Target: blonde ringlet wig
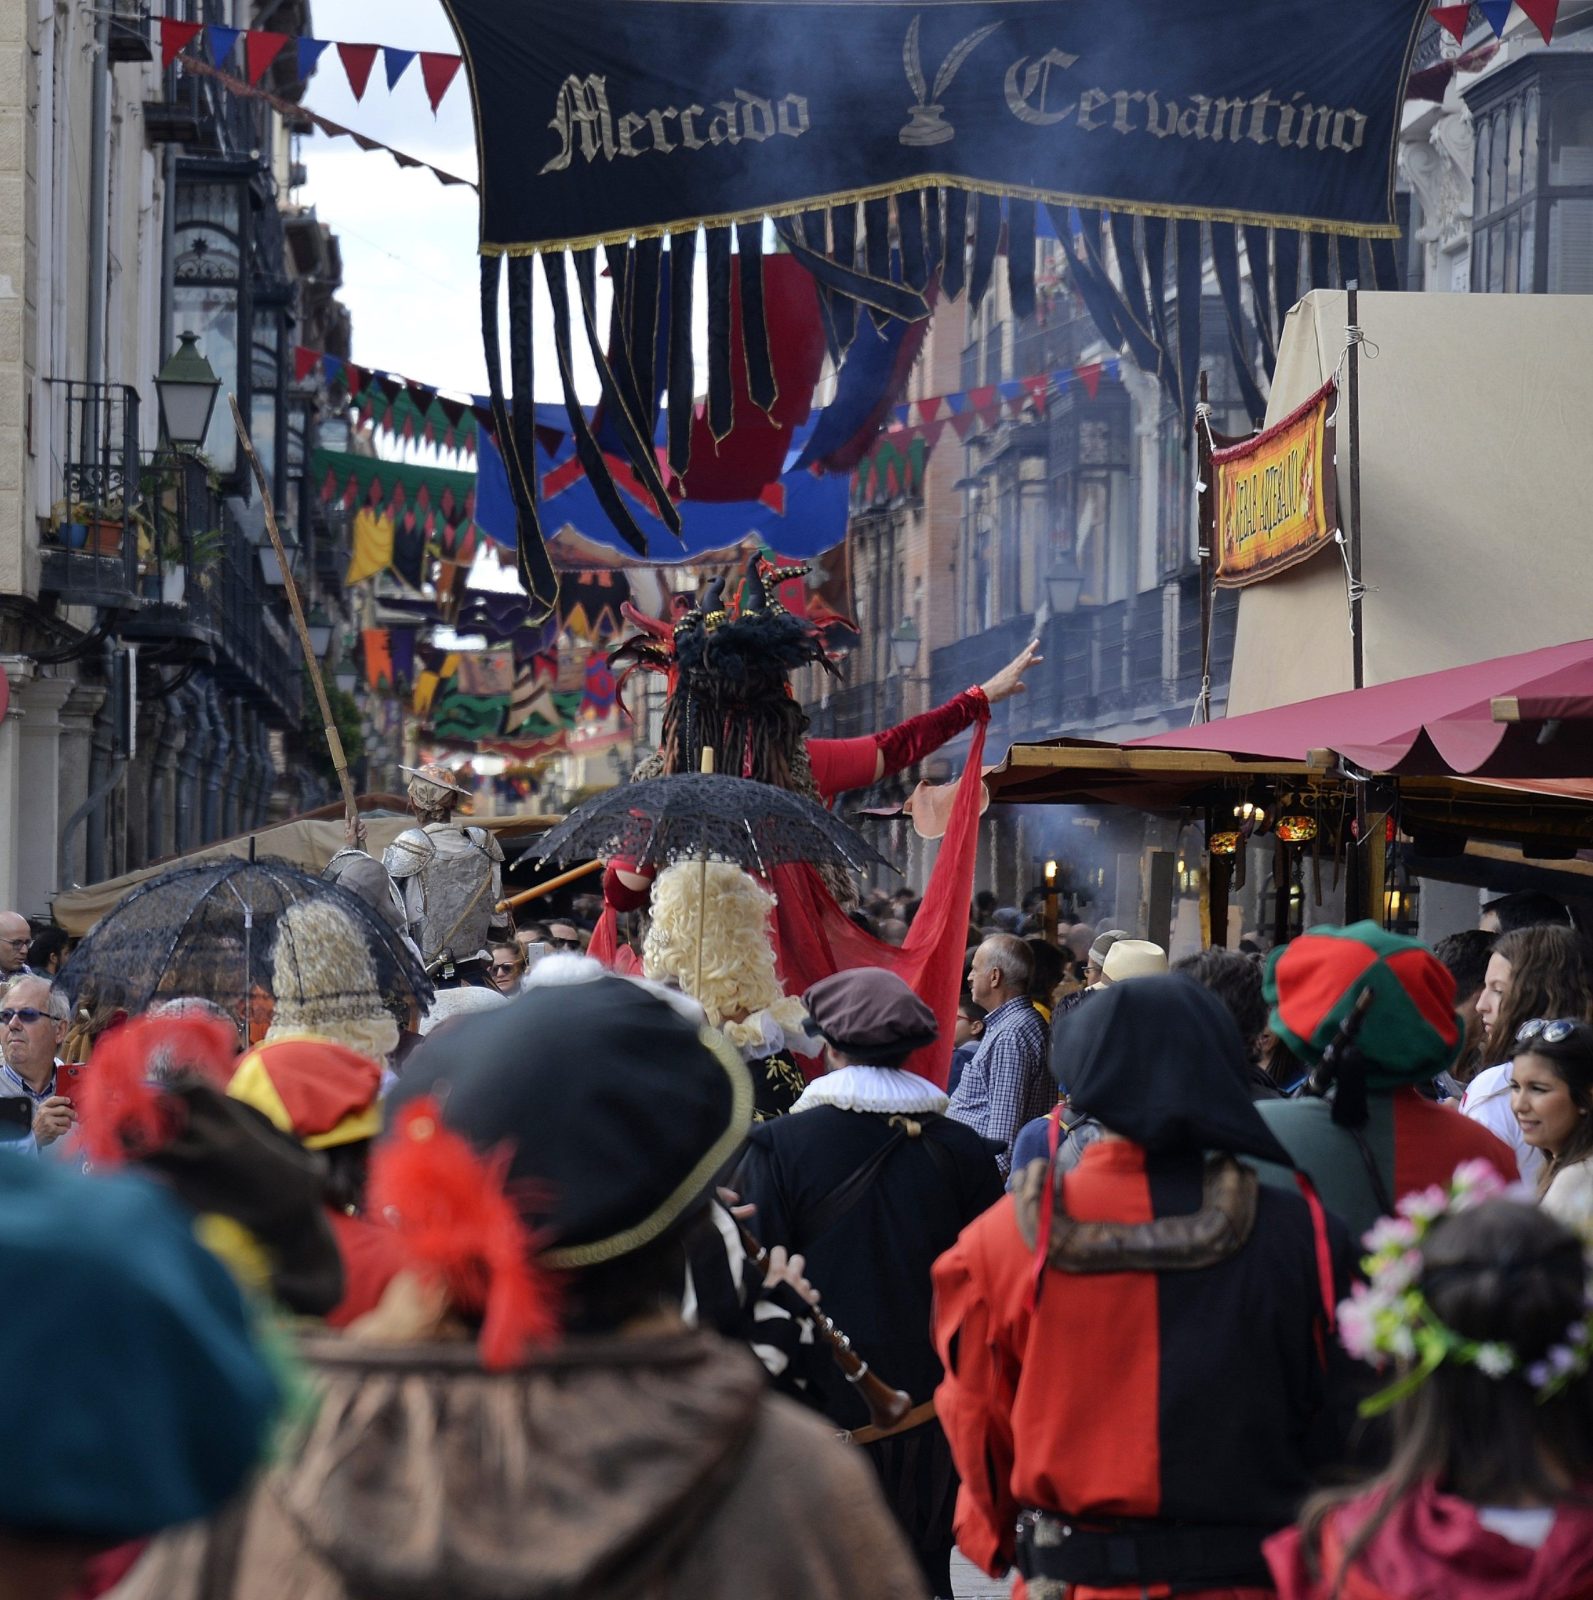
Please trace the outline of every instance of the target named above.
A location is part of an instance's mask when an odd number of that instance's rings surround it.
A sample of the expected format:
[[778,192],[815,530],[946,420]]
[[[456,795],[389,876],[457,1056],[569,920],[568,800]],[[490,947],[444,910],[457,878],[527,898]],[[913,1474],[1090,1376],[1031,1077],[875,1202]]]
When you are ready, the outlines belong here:
[[730,863],[710,860],[706,865],[706,896],[710,912],[702,943],[702,978],[698,984],[698,942],[704,868],[701,862],[681,862],[660,871],[651,891],[651,920],[643,946],[644,975],[656,981],[674,983],[700,1003],[711,1025],[721,1027],[727,1018],[767,1010],[783,998],[770,936],[770,921],[776,898],[743,870]]

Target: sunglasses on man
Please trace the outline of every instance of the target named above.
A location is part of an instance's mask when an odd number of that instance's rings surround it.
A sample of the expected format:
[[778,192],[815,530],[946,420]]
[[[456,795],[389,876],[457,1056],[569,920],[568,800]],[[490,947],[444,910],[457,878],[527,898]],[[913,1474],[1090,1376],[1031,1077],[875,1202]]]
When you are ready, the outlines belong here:
[[580,951],[582,947],[580,938],[566,939],[554,937],[549,940],[550,948],[555,950],[570,951]]
[[0,1026],[7,1026],[14,1020],[19,1020],[25,1025],[30,1026],[48,1018],[49,1014],[45,1011],[32,1007],[0,1008]]

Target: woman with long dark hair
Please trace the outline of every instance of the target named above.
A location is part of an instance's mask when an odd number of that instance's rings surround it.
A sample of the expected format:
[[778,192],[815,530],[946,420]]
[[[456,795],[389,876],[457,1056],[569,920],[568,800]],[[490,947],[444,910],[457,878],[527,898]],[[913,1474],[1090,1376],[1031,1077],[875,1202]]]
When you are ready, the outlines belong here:
[[1568,1225],[1583,1230],[1593,1221],[1593,1073],[1593,1027],[1573,1019],[1531,1019],[1518,1030],[1510,1080],[1512,1109],[1526,1144],[1547,1157],[1538,1181],[1542,1206]]
[[1390,1600],[1444,1594],[1454,1600],[1576,1600],[1593,1594],[1593,1382],[1589,1376],[1588,1295],[1581,1241],[1542,1211],[1485,1195],[1490,1181],[1463,1169],[1445,1210],[1429,1195],[1370,1234],[1371,1285],[1340,1309],[1342,1335],[1354,1354],[1397,1358],[1404,1374],[1371,1408],[1392,1402],[1395,1444],[1389,1468],[1368,1483],[1309,1501],[1298,1526],[1268,1541],[1267,1554],[1283,1600]]
[[1511,1108],[1510,1072],[1516,1034],[1525,1023],[1536,1018],[1593,1020],[1593,948],[1583,936],[1567,926],[1546,924],[1516,930],[1501,937],[1491,953],[1477,1010],[1484,1024],[1483,1069],[1470,1081],[1460,1107],[1465,1114],[1487,1127],[1516,1151],[1522,1177],[1533,1182],[1541,1171],[1542,1155],[1525,1141]]

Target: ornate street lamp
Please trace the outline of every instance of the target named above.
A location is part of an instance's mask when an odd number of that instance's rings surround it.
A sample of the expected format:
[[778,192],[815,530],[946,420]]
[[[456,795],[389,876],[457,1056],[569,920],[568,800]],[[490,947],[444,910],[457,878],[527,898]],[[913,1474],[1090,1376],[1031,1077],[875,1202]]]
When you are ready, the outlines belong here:
[[220,379],[198,347],[196,334],[185,332],[179,335],[179,348],[168,359],[155,379],[161,423],[166,437],[173,446],[196,448],[204,441],[221,385]]
[[918,663],[921,645],[921,637],[915,621],[910,617],[904,617],[891,635],[890,644],[893,661],[899,673],[905,676],[912,674]]
[[1050,612],[1055,615],[1070,615],[1077,609],[1086,578],[1071,553],[1067,552],[1059,556],[1047,574],[1045,581]]

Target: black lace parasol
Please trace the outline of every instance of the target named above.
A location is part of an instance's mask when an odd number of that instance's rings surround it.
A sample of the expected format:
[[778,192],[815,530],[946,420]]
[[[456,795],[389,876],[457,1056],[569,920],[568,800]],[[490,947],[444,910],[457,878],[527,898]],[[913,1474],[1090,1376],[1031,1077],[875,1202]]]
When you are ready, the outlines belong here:
[[728,775],[706,773],[668,776],[620,786],[582,805],[532,847],[533,856],[561,862],[617,857],[639,866],[658,867],[680,860],[713,859],[732,862],[753,875],[767,877],[772,866],[794,862],[837,863],[857,871],[874,864],[891,865],[854,829],[808,798],[792,791]]
[[[220,1005],[241,1023],[268,1001],[356,1006],[373,991],[392,1015],[403,1016],[412,1000],[425,1007],[434,992],[416,953],[401,935],[355,895],[277,858],[220,860],[174,869],[133,890],[85,936],[57,978],[76,1006],[110,1004],[135,1013],[165,999],[200,997]],[[294,974],[288,994],[276,993],[283,971]],[[285,962],[276,961],[282,940],[292,941]],[[282,920],[294,907],[318,905]]]

